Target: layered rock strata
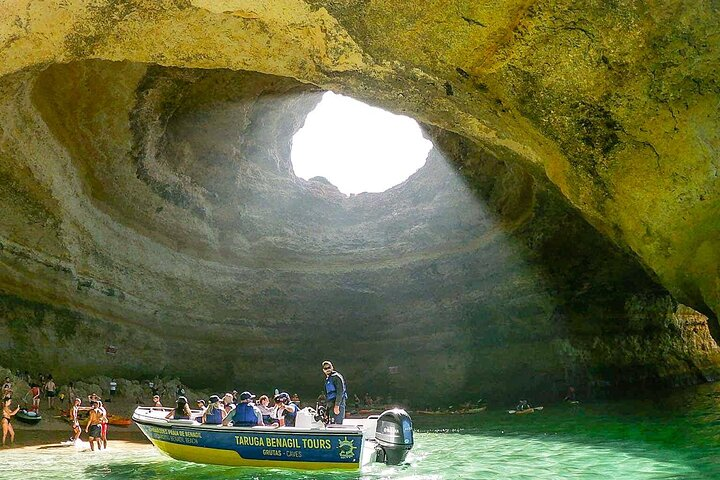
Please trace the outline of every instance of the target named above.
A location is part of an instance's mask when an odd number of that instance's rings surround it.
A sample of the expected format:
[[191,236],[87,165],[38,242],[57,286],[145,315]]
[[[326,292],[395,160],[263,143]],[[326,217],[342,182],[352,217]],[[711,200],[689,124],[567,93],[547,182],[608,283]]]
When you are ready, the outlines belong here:
[[[515,395],[525,385],[505,385],[508,374],[533,378],[549,390],[578,376],[592,384],[691,379],[711,374],[715,349],[702,316],[676,307],[678,300],[711,317],[709,328],[715,333],[720,309],[717,156],[718,55],[717,6],[711,2],[680,1],[653,6],[631,2],[525,2],[430,4],[421,9],[404,1],[195,1],[179,2],[13,2],[0,6],[0,162],[3,319],[6,364],[24,355],[39,367],[55,361],[51,354],[76,358],[67,368],[89,361],[106,369],[189,371],[183,363],[207,359],[225,366],[215,378],[252,378],[253,367],[274,368],[277,352],[308,368],[300,384],[312,384],[316,360],[337,343],[362,387],[416,394],[413,381],[386,374],[389,365],[421,374],[433,393],[462,388]],[[291,138],[324,89],[336,90],[424,121],[437,146],[424,170],[388,193],[346,198],[328,184],[295,179],[288,160]],[[89,359],[73,353],[77,332],[88,332]],[[483,372],[485,353],[506,371]],[[112,341],[128,356],[99,353]],[[278,383],[298,378],[277,368]],[[151,368],[143,358],[149,350],[156,360]]]

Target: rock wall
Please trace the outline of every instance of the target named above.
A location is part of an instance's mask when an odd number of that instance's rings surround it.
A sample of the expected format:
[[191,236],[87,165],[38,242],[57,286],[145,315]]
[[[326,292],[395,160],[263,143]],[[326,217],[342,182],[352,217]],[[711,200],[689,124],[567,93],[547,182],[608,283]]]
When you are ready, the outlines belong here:
[[[303,371],[302,386],[316,381],[316,363],[338,344],[353,378],[365,378],[361,386],[418,394],[386,371],[392,363],[422,375],[433,393],[460,389],[514,395],[526,386],[505,384],[509,374],[529,372],[546,391],[576,375],[595,384],[711,376],[715,347],[703,325],[720,338],[716,314],[720,311],[718,211],[718,6],[712,1],[636,2],[534,1],[430,3],[422,8],[400,1],[65,1],[37,3],[27,0],[0,5],[0,210],[0,277],[7,326],[37,309],[146,333],[153,344],[181,345],[188,352],[212,351],[223,367],[210,377],[255,380],[254,369],[277,371],[279,383],[298,378],[295,369],[285,376],[272,357],[279,351]],[[291,138],[324,89],[332,89],[423,121],[437,145],[426,167],[403,185],[383,194],[346,198],[328,184],[295,179],[288,158]],[[485,352],[507,371],[477,373]],[[172,349],[158,361],[170,370],[184,372]],[[679,301],[712,318],[685,314]],[[114,364],[100,354],[96,364],[110,370]],[[534,361],[520,360],[532,350]]]
[[[712,374],[718,352],[702,316],[690,326],[674,320],[676,305],[633,257],[602,237],[565,201],[554,186],[510,152],[503,155],[465,138],[433,127],[426,131],[436,144],[425,167],[403,184],[384,193],[346,197],[322,180],[305,181],[294,176],[289,159],[292,136],[322,94],[317,88],[284,78],[248,72],[188,70],[122,62],[84,61],[4,77],[2,109],[8,128],[2,147],[3,203],[0,283],[3,293],[3,365],[55,370],[56,376],[101,372],[130,378],[177,374],[190,384],[297,389],[314,396],[319,361],[331,356],[359,392],[367,390],[430,402],[467,394],[502,399],[530,392],[552,396],[570,383],[603,386],[633,382],[674,383]],[[617,349],[618,334],[631,345]]]

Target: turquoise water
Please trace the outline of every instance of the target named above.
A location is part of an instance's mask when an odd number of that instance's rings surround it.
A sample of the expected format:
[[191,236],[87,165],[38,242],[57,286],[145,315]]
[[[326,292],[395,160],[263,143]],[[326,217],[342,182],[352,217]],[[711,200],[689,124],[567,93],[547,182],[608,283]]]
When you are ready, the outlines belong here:
[[542,412],[519,416],[498,410],[467,416],[415,416],[416,442],[406,465],[399,467],[376,465],[362,473],[318,472],[226,468],[177,462],[160,454],[148,444],[111,441],[109,451],[93,454],[72,448],[32,447],[0,450],[0,462],[3,466],[2,477],[10,480],[47,478],[86,479],[147,479],[162,478],[185,479],[437,479],[660,479],[720,479],[720,384],[712,384],[670,393],[652,401],[636,400],[590,403],[575,407],[564,405],[547,405]]

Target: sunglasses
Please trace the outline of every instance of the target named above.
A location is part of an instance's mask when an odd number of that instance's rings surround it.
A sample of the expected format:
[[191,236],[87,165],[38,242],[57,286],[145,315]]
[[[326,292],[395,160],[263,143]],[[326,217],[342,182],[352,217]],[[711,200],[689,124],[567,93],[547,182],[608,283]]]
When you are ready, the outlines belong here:
[[331,371],[332,369],[332,367],[323,367],[323,369],[321,370],[326,371]]

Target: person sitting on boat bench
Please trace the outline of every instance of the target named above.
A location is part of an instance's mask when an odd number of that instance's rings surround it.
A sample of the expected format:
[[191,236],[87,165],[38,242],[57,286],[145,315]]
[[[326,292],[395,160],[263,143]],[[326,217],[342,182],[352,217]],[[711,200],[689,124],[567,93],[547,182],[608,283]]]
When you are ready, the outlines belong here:
[[234,426],[249,427],[257,425],[263,426],[262,414],[252,401],[256,396],[246,390],[239,395],[239,403],[226,416],[223,421],[223,425],[228,425],[231,421]]
[[277,408],[277,416],[281,426],[285,426],[294,427],[297,414],[299,409],[297,405],[291,401],[291,399],[288,393],[283,392],[273,397]]
[[201,423],[210,424],[221,425],[225,416],[225,411],[222,406],[220,398],[216,395],[212,395],[209,399],[209,404],[203,415],[202,414]]
[[191,418],[191,411],[186,397],[182,396],[178,397],[176,403],[176,407],[164,418],[177,420],[181,419],[190,420]]

